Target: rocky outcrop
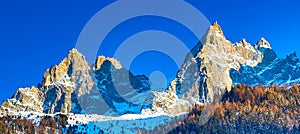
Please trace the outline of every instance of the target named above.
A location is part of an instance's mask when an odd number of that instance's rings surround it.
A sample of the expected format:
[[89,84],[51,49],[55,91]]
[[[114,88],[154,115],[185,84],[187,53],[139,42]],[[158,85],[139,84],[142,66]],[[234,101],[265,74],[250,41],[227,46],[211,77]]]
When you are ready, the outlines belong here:
[[[75,99],[77,99],[72,96],[81,95],[87,93],[91,88],[94,84],[89,74],[89,67],[83,55],[78,52],[77,50],[73,49],[69,53],[67,58],[64,58],[62,62],[58,65],[53,66],[45,72],[43,78],[42,83],[37,88],[33,87],[31,88],[19,89],[15,95],[10,100],[3,102],[2,107],[4,109],[9,109],[3,111],[19,111],[51,113],[60,112],[65,113],[74,112],[72,106]],[[23,106],[12,107],[12,106],[18,104]],[[27,101],[31,99],[33,101]]]
[[254,47],[257,49],[264,48],[272,49],[270,44],[263,36],[257,43]]
[[122,67],[121,63],[117,60],[116,59],[103,56],[99,56],[96,61],[95,64],[95,70],[100,70],[102,65],[103,65],[103,62],[108,61],[113,65],[111,66],[113,66],[117,69],[121,69]]
[[2,105],[0,109],[3,113],[17,112],[28,111],[33,111],[42,113],[43,112],[42,103],[42,97],[39,91],[40,90],[35,87],[30,87],[32,88],[22,88],[18,89],[16,93],[14,94],[12,98],[2,103]]

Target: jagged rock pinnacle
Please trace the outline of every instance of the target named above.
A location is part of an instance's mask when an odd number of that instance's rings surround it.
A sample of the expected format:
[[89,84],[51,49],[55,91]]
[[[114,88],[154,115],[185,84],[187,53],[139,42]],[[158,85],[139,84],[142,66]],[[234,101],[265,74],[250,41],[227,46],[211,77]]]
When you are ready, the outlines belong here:
[[240,43],[243,45],[244,48],[251,48],[249,49],[253,48],[251,44],[247,42],[247,41],[244,37]]
[[219,33],[224,36],[223,33],[223,32],[220,26],[217,21],[213,23],[214,24],[210,27],[210,31],[211,30],[215,32]]
[[270,43],[263,37],[257,42],[257,44],[255,46],[256,49],[263,48],[267,48],[271,49]]
[[242,44],[248,43],[246,39],[244,38],[243,37],[241,42],[244,43]]
[[99,70],[101,67],[104,61],[108,61],[111,62],[111,63],[114,67],[118,69],[122,68],[122,67],[121,63],[117,60],[113,58],[109,58],[104,56],[99,56],[96,61],[95,64],[95,70]]
[[[60,80],[63,76],[68,75],[70,75],[70,69],[75,68],[77,69],[75,70],[88,70],[89,68],[88,64],[84,56],[76,49],[72,49],[68,54],[68,57],[64,58],[59,65],[55,65],[46,71],[43,77],[43,81],[41,85],[46,86]],[[73,72],[74,74],[74,70],[72,70]]]
[[[262,59],[261,53],[257,51],[244,39],[240,42],[235,45],[226,39],[221,28],[216,21],[209,29],[202,41],[203,45],[197,52],[193,58],[188,55],[177,75],[175,79],[171,83],[166,93],[160,93],[156,94],[153,103],[152,107],[154,110],[160,110],[157,108],[162,108],[168,113],[176,113],[178,109],[183,110],[184,112],[188,108],[190,104],[196,104],[198,101],[203,102],[212,102],[218,99],[218,96],[221,96],[226,90],[230,90],[232,86],[232,81],[230,77],[230,70],[239,70],[242,65],[247,65],[253,67],[260,63]],[[173,101],[166,97],[162,96],[173,96],[173,95],[177,98],[176,102],[185,101],[189,101],[189,104],[179,105],[177,110]],[[167,103],[161,103],[157,100],[160,100]]]
[[[212,42],[209,41],[215,41],[212,39],[221,38],[225,39],[225,37],[222,30],[220,25],[219,25],[217,21],[211,25],[205,35],[201,40],[202,43],[204,44],[208,42],[210,42],[210,43],[208,44],[214,44],[216,43]],[[198,46],[197,45],[194,49],[198,51],[200,50],[201,49],[195,48],[200,46]],[[195,53],[199,53],[197,52],[192,52]]]
[[69,51],[68,56],[67,58],[71,60],[73,60],[79,58],[82,60],[86,61],[85,57],[76,49],[73,48],[73,49]]

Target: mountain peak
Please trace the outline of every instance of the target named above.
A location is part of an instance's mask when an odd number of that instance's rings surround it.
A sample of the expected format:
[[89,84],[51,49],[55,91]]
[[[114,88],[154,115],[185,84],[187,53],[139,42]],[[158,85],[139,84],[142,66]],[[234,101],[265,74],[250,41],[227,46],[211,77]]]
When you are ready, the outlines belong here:
[[217,21],[216,21],[212,24],[218,26],[219,26]]
[[257,44],[255,46],[256,49],[261,48],[265,48],[272,49],[269,42],[263,37],[257,42]]
[[[221,38],[225,40],[226,40],[220,25],[219,25],[217,21],[215,22],[210,26],[205,35],[201,40],[201,42],[205,44],[205,43],[212,44],[214,41],[213,40]],[[193,48],[193,50],[197,50],[197,52],[192,52],[194,53],[198,53],[198,52],[202,46],[197,45],[197,46]]]
[[215,21],[211,27],[210,27],[209,31],[211,31],[217,34],[219,34],[223,36],[224,36],[223,33],[223,32],[220,25],[219,25],[217,21],[216,22]]
[[54,65],[50,67],[52,68],[47,69],[47,70],[44,74],[42,84],[44,86],[46,86],[53,83],[58,81],[63,77],[66,75],[69,75],[70,71],[71,72],[76,70],[71,70],[74,68],[78,70],[88,70],[89,67],[87,62],[84,56],[76,49],[73,49],[69,51],[68,56],[61,61],[58,65]]
[[98,57],[95,64],[95,70],[99,70],[104,62],[107,61],[109,61],[114,67],[118,69],[122,68],[122,67],[121,63],[117,60],[116,59],[103,56],[98,56]]
[[72,48],[69,52],[69,53],[73,52],[71,53],[75,53],[78,52],[76,53],[80,52],[75,48]]
[[247,40],[244,38],[243,37],[241,43],[246,44],[248,44]]
[[290,62],[293,63],[294,63],[294,64],[299,62],[299,60],[297,56],[296,52],[291,53],[293,54],[287,55],[286,59]]
[[86,59],[84,57],[77,49],[73,48],[73,49],[69,51],[68,56],[69,59],[72,59],[76,57],[80,57],[84,59]]

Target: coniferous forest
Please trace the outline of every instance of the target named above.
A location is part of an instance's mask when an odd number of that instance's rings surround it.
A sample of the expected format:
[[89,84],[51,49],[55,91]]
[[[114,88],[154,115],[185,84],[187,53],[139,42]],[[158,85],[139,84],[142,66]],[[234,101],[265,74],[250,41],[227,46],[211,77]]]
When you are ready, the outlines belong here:
[[[199,119],[202,107],[195,107],[193,111],[189,113],[183,122],[174,122],[164,126],[160,126],[151,131],[145,131],[141,130],[140,133],[155,133],[162,132],[174,134],[218,133],[222,134],[226,133],[230,134],[235,133],[290,133],[295,134],[300,133],[300,85],[294,84],[290,87],[286,86],[279,86],[275,84],[265,87],[262,85],[254,87],[243,85],[236,85],[229,92],[227,91],[224,95],[221,102],[217,103],[217,108],[214,114],[205,125],[199,125]],[[171,131],[167,132],[168,128],[177,127]]]

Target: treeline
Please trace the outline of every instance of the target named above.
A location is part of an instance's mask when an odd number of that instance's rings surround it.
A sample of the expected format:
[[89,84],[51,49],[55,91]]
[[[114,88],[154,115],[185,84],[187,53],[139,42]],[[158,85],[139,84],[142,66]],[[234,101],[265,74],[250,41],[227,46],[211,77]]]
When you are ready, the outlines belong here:
[[0,117],[0,133],[3,134],[15,133],[20,132],[24,132],[29,134],[33,133],[34,134],[35,132],[35,124],[28,120],[19,118],[20,117],[15,118],[14,116],[7,116],[5,117]]
[[47,116],[41,117],[41,120],[39,122],[39,124],[37,124],[25,118],[23,118],[19,115],[9,115],[2,117],[0,117],[0,133],[3,134],[25,133],[28,134],[36,134],[34,133],[43,134],[45,133],[50,134],[57,134],[68,133],[68,131],[66,131],[67,119],[68,118],[64,115],[60,114],[53,117],[49,116]]
[[[224,95],[221,102],[217,103],[217,108],[214,114],[205,125],[199,125],[199,121],[201,113],[202,107],[197,107],[185,117],[183,122],[173,122],[166,125],[157,127],[152,131],[145,131],[141,130],[141,133],[161,133],[161,132],[173,134],[208,133],[257,133],[291,133],[295,134],[300,133],[300,126],[299,128],[300,120],[300,85],[295,84],[290,87],[286,86],[281,87],[275,84],[266,87],[262,86],[252,87],[244,85],[236,85],[229,92],[227,91]],[[170,131],[166,131],[176,127],[173,125],[177,125],[178,126]]]
[[[223,96],[222,100],[216,104],[217,108],[213,115],[205,125],[199,125],[199,120],[204,106],[197,106],[186,116],[175,117],[172,122],[156,127],[153,131],[140,130],[140,133],[152,134],[154,133],[187,134],[210,133],[256,133],[300,133],[300,85],[295,84],[289,87],[285,86],[282,87],[275,84],[266,87],[262,86],[252,87],[244,85],[237,85],[232,88],[232,90],[226,92]],[[80,125],[68,126],[67,115],[59,114],[54,116],[45,116],[41,117],[37,124],[31,121],[24,119],[20,116],[14,116],[8,115],[0,118],[0,134],[27,133],[25,134],[45,133],[53,134],[60,133],[71,133],[92,132],[103,133],[99,128],[86,125]]]

